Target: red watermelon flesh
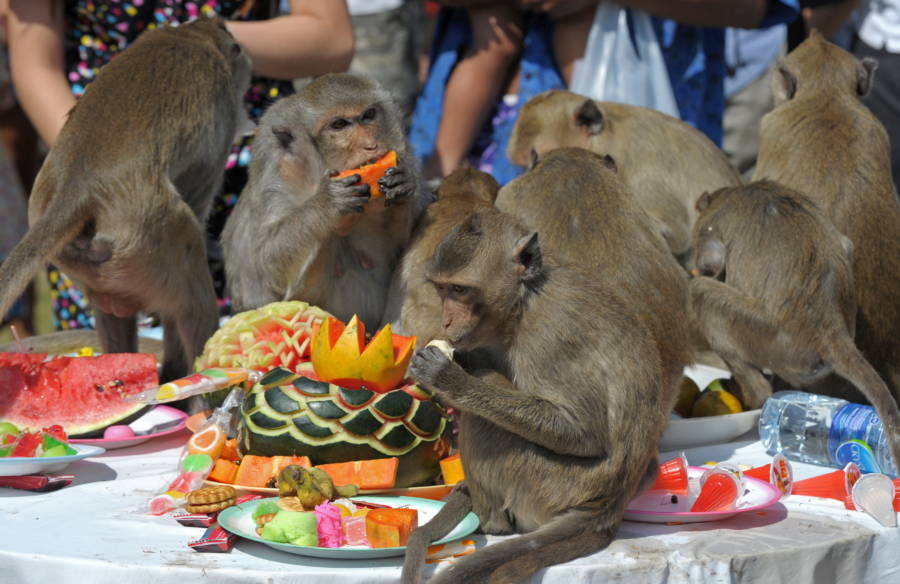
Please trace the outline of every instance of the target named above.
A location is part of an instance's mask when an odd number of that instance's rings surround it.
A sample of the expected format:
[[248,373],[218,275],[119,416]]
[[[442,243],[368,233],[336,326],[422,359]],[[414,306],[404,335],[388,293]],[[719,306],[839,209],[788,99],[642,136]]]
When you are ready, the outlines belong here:
[[50,359],[44,354],[0,353],[0,421],[11,422],[21,429],[37,429],[54,424],[60,424],[70,436],[81,437],[126,419],[143,409],[145,405],[126,402],[122,396],[139,392],[159,386],[155,356],[148,354],[108,354],[92,357],[54,357]]

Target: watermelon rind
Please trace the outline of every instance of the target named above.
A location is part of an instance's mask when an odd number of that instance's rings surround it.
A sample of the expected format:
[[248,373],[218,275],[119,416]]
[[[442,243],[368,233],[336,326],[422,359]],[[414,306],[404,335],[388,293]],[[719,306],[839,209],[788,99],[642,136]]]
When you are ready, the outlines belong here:
[[389,457],[400,458],[396,486],[401,487],[429,484],[439,472],[439,460],[446,450],[447,415],[435,401],[414,399],[402,388],[379,395],[367,390],[351,390],[281,370],[272,370],[244,398],[241,408],[242,415],[238,431],[238,447],[242,454],[253,454],[265,456],[308,456],[313,464],[321,464]]

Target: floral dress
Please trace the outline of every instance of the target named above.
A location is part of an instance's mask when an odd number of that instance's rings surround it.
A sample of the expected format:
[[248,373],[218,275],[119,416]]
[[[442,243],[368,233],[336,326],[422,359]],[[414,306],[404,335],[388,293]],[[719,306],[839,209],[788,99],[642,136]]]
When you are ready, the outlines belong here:
[[[251,0],[129,0],[77,0],[65,2],[65,57],[67,78],[74,95],[80,96],[106,63],[136,39],[143,31],[166,25],[175,25],[205,16],[218,16],[231,19],[254,19],[266,16],[263,7]],[[223,192],[216,197],[208,223],[207,249],[210,267],[222,312],[230,309],[225,293],[224,267],[218,239],[226,219],[247,179],[247,171],[252,149],[252,135],[244,136],[233,145],[226,165]],[[89,302],[67,277],[52,265],[48,269],[55,329],[93,328],[94,321]],[[273,101],[293,91],[292,82],[255,78],[245,97],[245,105],[252,120],[256,120]]]

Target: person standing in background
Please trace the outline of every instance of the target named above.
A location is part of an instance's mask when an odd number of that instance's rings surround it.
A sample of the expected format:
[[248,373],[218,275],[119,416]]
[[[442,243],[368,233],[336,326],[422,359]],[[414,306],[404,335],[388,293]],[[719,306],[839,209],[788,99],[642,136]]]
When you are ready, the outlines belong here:
[[862,100],[885,127],[890,138],[892,173],[895,189],[900,182],[900,0],[870,0],[862,15],[862,20],[853,52],[857,58],[872,57],[878,61],[878,67],[870,93]]
[[[248,113],[254,121],[272,101],[293,91],[292,78],[346,70],[352,56],[353,38],[349,14],[344,0],[289,0],[287,13],[279,14],[276,0],[40,0],[11,0],[3,7],[8,19],[9,47],[13,82],[23,108],[46,144],[52,147],[70,109],[104,64],[129,46],[143,31],[165,25],[174,25],[202,17],[226,17],[228,29],[251,57],[256,76],[245,98]],[[246,180],[246,171],[250,156],[251,136],[245,135],[233,148],[228,163],[223,194],[216,199],[209,222],[208,254],[218,297],[225,295],[224,271],[216,239]],[[56,329],[91,328],[92,320],[87,300],[62,273],[52,267],[48,270]]]

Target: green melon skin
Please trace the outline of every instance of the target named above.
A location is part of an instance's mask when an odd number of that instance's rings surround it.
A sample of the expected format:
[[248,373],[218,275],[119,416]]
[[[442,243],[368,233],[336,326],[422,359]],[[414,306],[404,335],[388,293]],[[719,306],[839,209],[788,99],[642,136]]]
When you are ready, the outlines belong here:
[[406,487],[432,483],[439,472],[439,460],[446,452],[447,415],[439,405],[430,399],[417,399],[400,389],[381,394],[364,390],[349,390],[335,385],[313,380],[280,368],[271,371],[256,384],[243,400],[238,431],[238,447],[241,453],[268,456],[308,456],[314,465],[389,457],[399,457],[396,487]]

